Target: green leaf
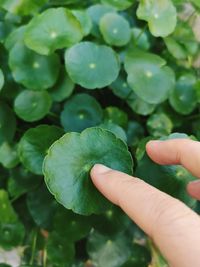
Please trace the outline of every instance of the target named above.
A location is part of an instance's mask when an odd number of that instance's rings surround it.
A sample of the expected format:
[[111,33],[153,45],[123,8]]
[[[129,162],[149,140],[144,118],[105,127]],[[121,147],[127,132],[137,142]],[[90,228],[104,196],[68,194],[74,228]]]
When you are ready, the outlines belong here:
[[52,98],[55,102],[60,102],[64,100],[70,96],[73,92],[75,86],[74,84],[67,74],[64,67],[60,69],[60,72],[59,77],[56,83],[49,91],[50,94]]
[[112,46],[119,46],[119,47],[127,45],[130,40],[131,36],[131,31],[130,26],[128,22],[124,17],[114,13],[108,13],[102,17],[100,21],[100,30],[106,43]]
[[65,65],[68,73],[72,80],[83,87],[89,89],[103,88],[111,84],[117,77],[119,73],[120,68],[117,56],[113,50],[109,47],[104,45],[98,45],[92,42],[82,42],[72,47],[66,51],[65,56]]
[[47,1],[48,0],[39,0],[41,1],[35,0],[22,0],[18,1],[14,0],[1,0],[0,5],[0,6],[6,10],[11,13],[23,15],[28,15],[36,13]]
[[182,74],[179,78],[173,91],[172,90],[170,96],[169,100],[171,105],[174,109],[177,112],[184,115],[187,115],[193,112],[197,105],[197,96],[195,88],[195,85],[197,81],[195,76],[194,75],[189,73]]
[[106,13],[115,12],[115,11],[112,7],[106,6],[99,4],[98,4],[90,6],[87,10],[87,12],[90,17],[92,21],[93,26],[92,29],[91,33],[96,37],[100,37],[101,35],[99,28],[99,24],[100,20]]
[[166,114],[162,113],[153,113],[155,114],[151,115],[147,121],[147,128],[150,134],[155,137],[157,138],[168,135],[172,132],[173,128],[173,124],[171,120]]
[[128,106],[137,114],[145,116],[153,113],[156,108],[156,105],[154,104],[150,104],[146,102],[140,98],[139,98],[133,91],[128,98],[127,101]]
[[112,7],[118,10],[124,10],[128,8],[132,5],[133,5],[135,1],[133,0],[122,0],[124,1],[118,0],[101,0],[101,3]]
[[175,77],[174,73],[170,67],[164,65],[167,63],[160,57],[156,55],[148,53],[138,50],[134,50],[127,53],[125,61],[125,68],[128,75],[128,82],[130,87],[132,88],[136,95],[144,101],[150,104],[158,104],[164,102],[168,98],[170,91],[174,88],[175,84]]
[[7,250],[9,250],[22,244],[23,239],[25,234],[25,230],[23,225],[20,222],[16,221],[18,222],[10,223],[0,223],[0,246]]
[[100,267],[116,267],[120,266],[127,261],[131,253],[131,247],[129,241],[129,239],[122,233],[117,234],[113,237],[107,236],[94,231],[95,232],[92,232],[89,238],[87,246],[87,250],[89,255],[95,264],[96,265]]
[[[13,112],[6,103],[0,101],[0,145],[4,142],[8,142],[12,141],[15,134],[16,128],[16,121],[15,116]],[[8,123],[9,121],[9,125]]]
[[17,149],[16,145],[12,145],[6,142],[4,142],[0,147],[0,163],[6,168],[10,169],[15,167],[19,162],[18,156],[17,153]]
[[147,21],[149,26],[150,31],[154,36],[159,37],[165,37],[171,34],[175,29],[177,21],[177,14],[176,9],[171,0],[140,0],[140,3],[138,8],[137,13],[138,18]]
[[18,167],[11,170],[9,179],[8,180],[8,185],[7,183],[9,195],[14,199],[16,199],[20,197],[22,195],[32,190],[38,186],[41,182],[41,177],[39,176],[37,176],[29,172],[21,166],[18,166]]
[[63,134],[63,130],[55,126],[44,125],[40,125],[35,128],[31,128],[25,132],[25,133],[22,137],[19,143],[19,148],[18,146],[20,160],[24,166],[26,168],[30,171],[34,173],[39,175],[42,174],[42,166],[45,155],[46,155],[49,148],[53,142],[60,138]]
[[0,204],[1,202],[0,209],[0,223],[13,223],[17,221],[17,216],[9,200],[8,193],[4,190],[1,189],[0,192]]
[[27,206],[30,213],[35,223],[40,227],[44,229],[52,229],[54,215],[57,207],[57,205],[56,201],[52,198],[52,196],[47,189],[45,185],[43,185],[34,190],[33,190],[27,194]]
[[51,107],[52,102],[50,97],[48,93],[45,91],[35,91],[25,90],[20,92],[20,93],[16,98],[14,102],[14,109],[18,117],[25,121],[32,122],[37,121],[41,119],[47,115]]
[[122,127],[122,128],[126,128],[128,121],[128,115],[124,111],[117,107],[109,106],[111,107],[107,107],[104,111],[104,122],[107,123],[113,123],[118,125]]
[[115,137],[111,132],[98,128],[88,128],[80,134],[78,133],[67,133],[51,147],[45,159],[43,166],[43,170],[45,178],[45,181],[50,191],[55,197],[57,201],[67,208],[72,210],[76,213],[86,215],[103,212],[109,205],[106,199],[104,199],[100,193],[96,190],[90,179],[90,175],[89,174],[92,167],[97,163],[105,164],[109,167],[131,174],[133,162],[130,154],[125,143]]
[[4,84],[4,75],[1,69],[0,70],[0,90],[1,90]]
[[72,10],[72,13],[80,23],[81,24],[82,30],[84,34],[84,36],[85,36],[89,35],[92,29],[92,21],[88,13],[84,10]]
[[33,90],[43,90],[53,86],[55,83],[58,77],[60,65],[58,56],[55,53],[49,56],[45,56],[39,55],[27,48],[20,41],[14,45],[10,51],[9,56],[9,65],[12,72],[14,78],[16,82],[21,84],[26,87]]
[[55,50],[63,48],[69,47],[79,42],[83,37],[82,29],[80,23],[68,9],[60,7],[61,8],[52,8],[48,9],[42,13],[32,19],[28,25],[25,35],[25,43],[29,48],[42,55],[47,55],[52,54]]
[[71,99],[66,102],[64,106],[64,109],[61,114],[61,123],[66,132],[71,131],[80,132],[85,129],[99,124],[102,122],[103,114],[102,108],[95,98],[87,94],[78,94],[74,95]]
[[55,232],[51,232],[50,236],[48,237],[47,244],[47,259],[49,259],[52,264],[53,262],[53,266],[57,267],[58,266],[63,267],[68,266],[68,264],[72,263],[73,260],[75,255],[75,251],[74,244],[70,241],[66,237]]
[[135,121],[129,121],[127,129],[127,131],[128,145],[130,146],[134,146],[138,144],[140,140],[144,137],[144,127],[143,129],[142,125]]
[[79,216],[81,215],[76,214],[71,211],[64,209],[61,205],[54,218],[54,230],[60,235],[65,236],[69,239],[67,240],[77,241],[87,236],[92,228],[91,221],[91,217]]

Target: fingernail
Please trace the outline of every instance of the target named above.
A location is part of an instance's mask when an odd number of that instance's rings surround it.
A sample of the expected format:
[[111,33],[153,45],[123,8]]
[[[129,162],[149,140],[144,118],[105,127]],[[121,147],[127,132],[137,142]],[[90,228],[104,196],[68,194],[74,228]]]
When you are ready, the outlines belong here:
[[97,174],[104,174],[110,171],[111,169],[104,165],[100,164],[95,164],[93,168],[92,167],[92,172],[95,172]]

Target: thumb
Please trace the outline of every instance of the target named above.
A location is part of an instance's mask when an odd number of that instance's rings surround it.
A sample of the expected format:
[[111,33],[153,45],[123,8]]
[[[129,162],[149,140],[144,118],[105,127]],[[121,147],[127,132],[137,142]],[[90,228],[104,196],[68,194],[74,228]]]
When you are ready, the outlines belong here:
[[127,214],[131,218],[154,240],[168,261],[170,265],[177,267],[200,266],[200,249],[199,245],[200,241],[200,220],[197,214],[192,211],[181,202],[147,184],[143,181],[137,178],[132,177],[128,175],[108,168],[102,165],[98,164],[91,169],[91,177],[94,184],[105,197],[115,204],[121,207]]

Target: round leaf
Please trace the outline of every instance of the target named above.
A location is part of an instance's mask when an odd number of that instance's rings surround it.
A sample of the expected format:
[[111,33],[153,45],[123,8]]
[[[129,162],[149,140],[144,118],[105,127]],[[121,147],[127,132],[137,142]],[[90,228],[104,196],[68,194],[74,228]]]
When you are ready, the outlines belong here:
[[69,100],[65,103],[64,109],[61,114],[61,123],[66,132],[71,131],[80,132],[85,129],[100,124],[102,120],[103,114],[102,108],[96,100],[96,99],[89,95],[85,94],[78,94],[76,95],[75,95]]
[[16,82],[21,84],[26,87],[33,90],[43,90],[52,87],[55,83],[58,77],[60,64],[58,56],[55,53],[49,56],[45,56],[39,55],[27,48],[20,42],[19,42],[14,45],[10,51],[9,56],[9,65],[12,72],[14,78]]
[[29,48],[33,50],[39,54],[46,55],[52,54],[55,50],[63,48],[72,46],[73,44],[77,43],[81,40],[83,36],[82,29],[79,22],[69,10],[65,8],[59,7],[61,8],[51,8],[46,10],[42,13],[32,19],[28,25],[25,35],[25,43]]
[[14,102],[14,109],[16,113],[19,117],[25,121],[31,122],[40,120],[41,119],[47,115],[51,107],[52,102],[50,97],[48,93],[45,91],[36,91],[24,90],[17,96]]
[[128,121],[128,117],[126,113],[122,110],[117,107],[109,106],[111,107],[107,107],[104,111],[104,122],[113,123],[118,125],[124,128],[126,128]]
[[196,77],[194,75],[190,74],[183,74],[185,75],[181,75],[176,84],[175,88],[171,91],[170,98],[169,98],[171,106],[173,107],[175,111],[181,114],[186,115],[190,114],[195,108],[197,104],[197,96],[195,88],[196,81]]
[[137,14],[138,18],[144,20],[148,22],[149,28],[152,34],[153,35],[157,37],[159,36],[161,37],[165,37],[171,34],[175,29],[177,21],[177,14],[176,9],[174,5],[171,0],[143,0],[145,1],[140,1],[139,8],[138,6]]
[[90,171],[95,163],[99,163],[104,164],[112,168],[128,173],[132,174],[132,159],[125,143],[115,137],[111,132],[98,128],[88,128],[80,134],[78,133],[68,133],[52,145],[44,161],[43,168],[46,183],[50,191],[55,197],[57,201],[67,208],[72,210],[76,213],[86,215],[103,212],[108,206],[108,202],[94,187],[90,178]]
[[90,42],[82,42],[72,47],[66,51],[65,58],[65,65],[71,79],[76,83],[87,89],[103,88],[111,84],[117,77],[119,73],[120,68],[117,56],[113,50],[109,47],[102,45],[98,45],[94,43]]
[[166,66],[165,65],[166,62],[163,59],[156,55],[144,52],[137,50],[135,50],[128,53],[125,60],[125,68],[128,75],[128,82],[130,86],[138,97],[144,101],[150,104],[158,104],[164,102],[168,98],[170,91],[174,88],[175,84],[175,76],[173,70]]
[[55,126],[44,125],[40,125],[35,128],[32,128],[25,132],[25,133],[22,137],[19,143],[19,154],[20,160],[27,169],[32,172],[39,175],[42,174],[42,166],[44,158],[49,148],[53,142],[60,138],[63,134],[63,130]]
[[103,37],[107,44],[115,46],[124,46],[130,41],[131,35],[131,31],[130,26],[127,20],[121,16],[117,14],[113,13],[108,13],[102,17],[100,21],[100,30],[103,36]]
[[171,120],[166,114],[162,113],[156,113],[152,115],[151,115],[148,120],[147,122],[147,126],[149,133],[153,136],[157,138],[168,135],[172,132],[173,126],[173,124]]

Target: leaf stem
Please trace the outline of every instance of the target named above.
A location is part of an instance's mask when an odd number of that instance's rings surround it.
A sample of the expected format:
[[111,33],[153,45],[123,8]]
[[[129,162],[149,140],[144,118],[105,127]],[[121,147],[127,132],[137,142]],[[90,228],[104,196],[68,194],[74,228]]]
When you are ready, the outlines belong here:
[[36,246],[38,234],[38,230],[36,229],[33,239],[32,246],[31,258],[29,264],[32,265],[33,265],[34,261]]
[[144,33],[148,26],[148,25],[147,23],[143,29],[142,29],[138,35],[135,40],[135,45],[137,45],[141,37]]

